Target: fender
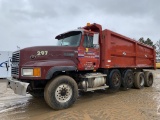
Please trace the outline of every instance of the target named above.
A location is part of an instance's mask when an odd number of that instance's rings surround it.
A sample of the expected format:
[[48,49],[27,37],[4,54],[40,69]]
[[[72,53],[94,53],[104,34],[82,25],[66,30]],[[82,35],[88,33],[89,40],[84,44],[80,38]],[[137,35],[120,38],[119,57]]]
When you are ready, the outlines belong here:
[[[56,72],[59,71],[73,71],[77,70],[77,69],[76,65],[77,66],[74,61],[67,59],[57,59],[55,60],[47,60],[35,61],[31,61],[26,63],[21,67],[40,67],[42,68],[41,71],[42,69],[41,73],[42,71],[41,75],[42,74],[41,78],[37,78],[35,77],[31,79],[51,79],[52,75]],[[23,79],[25,78],[22,75]]]
[[60,71],[74,71],[78,69],[74,66],[56,66],[51,68],[50,68],[46,76],[46,79],[51,79],[52,76],[55,72]]

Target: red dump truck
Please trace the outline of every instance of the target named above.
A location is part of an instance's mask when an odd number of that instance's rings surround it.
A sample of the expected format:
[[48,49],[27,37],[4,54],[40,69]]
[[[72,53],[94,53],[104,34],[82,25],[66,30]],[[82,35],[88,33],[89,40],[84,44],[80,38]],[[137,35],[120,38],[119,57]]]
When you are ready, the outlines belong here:
[[153,48],[138,42],[134,40],[114,32],[106,29],[102,31],[102,26],[98,24],[94,23],[95,24],[87,24],[87,26],[63,33],[55,37],[58,41],[58,46],[43,46],[31,47],[19,50],[20,51],[13,52],[12,59],[12,66],[11,71],[12,79],[8,79],[8,86],[17,94],[22,95],[26,95],[27,92],[36,97],[40,96],[44,96],[46,103],[52,108],[57,110],[67,108],[69,107],[76,101],[79,91],[87,92],[101,89],[105,90],[107,88],[111,90],[117,90],[121,87],[128,89],[134,86],[135,88],[140,89],[144,87],[148,87],[152,86],[153,82],[153,75],[150,71],[145,71],[142,69],[155,69],[155,51]]

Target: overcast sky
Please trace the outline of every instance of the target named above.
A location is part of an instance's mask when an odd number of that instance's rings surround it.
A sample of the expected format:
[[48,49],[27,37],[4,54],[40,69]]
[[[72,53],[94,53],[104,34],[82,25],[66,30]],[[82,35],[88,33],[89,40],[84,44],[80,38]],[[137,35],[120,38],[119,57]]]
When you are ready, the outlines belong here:
[[54,39],[56,35],[66,31],[74,29],[85,26],[87,22],[94,23],[98,23],[102,25],[103,29],[109,29],[134,39],[139,39],[140,37],[149,38],[155,42],[160,40],[160,0],[0,0],[0,51],[13,51],[17,50],[17,45],[21,48],[32,46],[47,45],[55,45],[57,41]]

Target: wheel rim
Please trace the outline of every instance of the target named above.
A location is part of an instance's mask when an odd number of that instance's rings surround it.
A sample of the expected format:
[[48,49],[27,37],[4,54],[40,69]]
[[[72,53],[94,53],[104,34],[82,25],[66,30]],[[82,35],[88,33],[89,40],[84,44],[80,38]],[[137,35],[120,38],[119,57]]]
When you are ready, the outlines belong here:
[[114,86],[119,86],[120,80],[120,75],[118,73],[114,73],[113,78],[113,82]]
[[140,86],[143,86],[144,84],[144,77],[142,76],[140,76]]
[[129,85],[133,83],[133,76],[130,72],[130,74],[128,74],[127,79],[127,85]]
[[56,89],[55,93],[55,97],[58,102],[63,103],[67,102],[71,97],[73,92],[71,87],[67,84],[63,84],[59,85]]
[[148,84],[151,85],[152,85],[153,81],[153,77],[154,76],[150,75],[148,80]]

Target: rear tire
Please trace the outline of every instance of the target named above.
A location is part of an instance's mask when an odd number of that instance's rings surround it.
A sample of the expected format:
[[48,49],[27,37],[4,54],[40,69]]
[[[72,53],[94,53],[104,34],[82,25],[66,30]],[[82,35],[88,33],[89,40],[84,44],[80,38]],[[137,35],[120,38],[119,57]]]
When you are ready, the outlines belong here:
[[144,73],[142,72],[136,72],[134,79],[134,84],[135,88],[140,89],[142,89],[144,86],[145,78],[144,77]]
[[134,76],[133,71],[131,69],[127,69],[129,70],[124,71],[122,81],[122,87],[125,88],[125,89],[130,88],[133,86]]
[[60,76],[54,79],[47,83],[46,88],[45,86],[44,96],[46,103],[52,108],[56,110],[63,109],[70,107],[76,100],[78,96],[78,89],[77,84],[74,79],[68,76],[64,75],[62,76]]
[[118,69],[114,69],[110,71],[112,72],[109,73],[109,78],[108,76],[109,80],[108,79],[109,88],[112,90],[118,90],[120,88],[122,79],[120,71]]
[[144,74],[145,78],[144,85],[145,87],[149,87],[152,86],[153,82],[153,77],[154,79],[152,72],[148,71],[145,71]]

